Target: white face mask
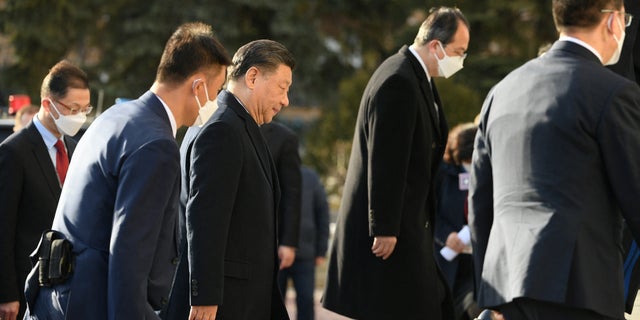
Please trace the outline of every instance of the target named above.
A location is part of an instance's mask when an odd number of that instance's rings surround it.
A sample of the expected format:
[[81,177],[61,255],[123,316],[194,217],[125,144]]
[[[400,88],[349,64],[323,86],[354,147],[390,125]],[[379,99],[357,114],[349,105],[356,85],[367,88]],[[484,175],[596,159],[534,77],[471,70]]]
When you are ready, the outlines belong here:
[[612,65],[616,64],[619,60],[621,53],[624,41],[626,34],[625,29],[620,22],[620,18],[616,15],[616,21],[619,27],[622,31],[622,34],[620,39],[618,39],[614,32],[613,36],[617,43],[617,46],[615,51],[612,57],[604,64],[605,66]]
[[[218,107],[216,101],[217,100],[210,100],[208,95],[208,91],[206,85],[204,85],[205,92],[207,100],[205,104],[202,106],[197,95],[195,95],[196,100],[199,107],[199,114],[192,126],[201,126],[205,124],[215,111]],[[193,87],[195,88],[197,81],[201,81],[199,79],[194,82]]]
[[443,77],[448,78],[463,68],[463,63],[466,56],[449,56],[447,55],[441,42],[437,42],[442,50],[444,56],[441,60],[434,52],[434,55],[438,63],[438,71],[439,75]]
[[50,114],[55,123],[56,127],[57,127],[59,132],[65,135],[72,136],[76,135],[86,120],[86,115],[80,111],[76,114],[66,115],[61,114],[59,110],[55,105],[51,99],[48,99],[58,115],[58,119],[55,119],[50,111]]

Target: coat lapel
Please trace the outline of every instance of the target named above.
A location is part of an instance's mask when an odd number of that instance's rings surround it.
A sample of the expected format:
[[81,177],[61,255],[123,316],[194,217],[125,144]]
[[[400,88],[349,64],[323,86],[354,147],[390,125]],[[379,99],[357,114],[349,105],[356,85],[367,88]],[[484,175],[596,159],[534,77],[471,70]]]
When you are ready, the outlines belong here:
[[219,97],[220,101],[224,101],[228,107],[232,109],[243,121],[245,125],[245,129],[251,141],[264,173],[271,187],[274,188],[274,183],[273,165],[271,161],[271,157],[268,150],[264,139],[255,120],[250,116],[234,95],[227,91],[223,91]]
[[32,121],[24,130],[28,130],[28,134],[31,145],[30,147],[42,176],[46,182],[55,198],[59,197],[61,190],[60,182],[59,182],[56,171],[43,139]]
[[[438,141],[442,139],[441,124],[442,112],[436,112],[435,105],[437,102],[439,110],[442,111],[442,104],[441,104],[434,85],[430,83],[421,64],[418,62],[416,57],[409,51],[407,46],[404,46],[400,51],[408,58],[413,68],[413,70],[419,80],[421,89],[423,96],[427,103],[427,113],[423,113],[423,120],[425,124],[429,121],[431,122],[431,127],[435,129]],[[426,115],[428,113],[429,120],[426,119]]]
[[[443,147],[446,143],[448,132],[448,127],[441,101],[435,83],[432,83],[432,87],[433,98],[435,102],[440,107],[439,111],[437,115],[439,119],[437,127],[438,133],[438,139]],[[435,109],[433,111],[435,114]]]

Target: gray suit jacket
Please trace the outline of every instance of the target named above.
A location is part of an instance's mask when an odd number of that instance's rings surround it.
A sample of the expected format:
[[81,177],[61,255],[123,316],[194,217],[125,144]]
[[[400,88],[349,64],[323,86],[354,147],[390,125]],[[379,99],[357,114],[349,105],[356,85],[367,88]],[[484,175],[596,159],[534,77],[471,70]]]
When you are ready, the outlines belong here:
[[484,103],[479,131],[476,139],[470,190],[469,215],[474,250],[478,299],[480,306],[493,306],[509,302],[518,297],[526,297],[588,309],[610,317],[622,318],[624,302],[622,285],[621,218],[625,217],[636,239],[640,239],[640,168],[640,88],[634,83],[604,68],[598,58],[587,49],[573,42],[557,41],[546,55],[527,63],[510,74],[492,89]]
[[[55,287],[57,294],[38,297],[38,303],[49,303],[56,300],[63,308],[63,313],[67,319],[158,319],[156,313],[167,301],[177,255],[176,232],[180,175],[178,146],[174,138],[169,119],[161,102],[152,92],[147,92],[139,99],[113,106],[95,120],[84,135],[71,162],[52,228],[63,233],[72,243],[76,259],[75,272],[68,281]],[[28,299],[37,289],[37,273],[31,272],[27,293]]]

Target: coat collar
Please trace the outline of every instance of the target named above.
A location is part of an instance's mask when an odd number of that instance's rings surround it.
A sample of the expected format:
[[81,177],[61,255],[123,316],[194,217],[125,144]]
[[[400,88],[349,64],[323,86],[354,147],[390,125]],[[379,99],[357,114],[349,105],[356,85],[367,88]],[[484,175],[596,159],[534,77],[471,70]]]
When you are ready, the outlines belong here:
[[[415,74],[419,81],[419,86],[425,99],[427,100],[429,118],[432,125],[436,132],[439,141],[443,139],[443,132],[446,132],[446,121],[444,117],[442,106],[435,83],[429,81],[423,67],[416,57],[408,48],[405,44],[399,51],[399,54],[402,54],[409,62]],[[438,107],[440,112],[436,112],[435,103]]]
[[169,130],[173,133],[171,122],[163,104],[160,100],[156,94],[151,91],[148,91],[133,102],[138,103],[143,106],[147,108],[155,115],[162,119],[167,126]]
[[573,55],[579,58],[591,61],[602,65],[602,63],[599,58],[588,49],[584,47],[577,43],[564,40],[556,41],[546,54],[546,55],[551,56],[555,56],[568,54]]

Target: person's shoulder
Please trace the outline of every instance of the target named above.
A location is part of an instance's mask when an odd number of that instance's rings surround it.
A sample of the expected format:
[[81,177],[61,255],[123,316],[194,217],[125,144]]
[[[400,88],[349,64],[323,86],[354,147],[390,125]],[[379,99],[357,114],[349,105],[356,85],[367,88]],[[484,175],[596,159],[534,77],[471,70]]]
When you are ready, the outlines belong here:
[[231,139],[235,139],[245,130],[241,130],[241,123],[239,117],[230,114],[234,112],[229,112],[230,115],[222,114],[217,119],[212,119],[200,128],[189,128],[194,132],[191,134],[192,140],[202,140],[204,139],[211,140],[207,137],[215,137],[215,139],[223,139],[227,140]]
[[[27,145],[34,135],[34,133],[29,129],[25,127],[25,128],[11,134],[5,140],[0,143],[0,147],[7,148],[15,148],[26,147]],[[36,134],[39,135],[39,134],[36,130]]]

